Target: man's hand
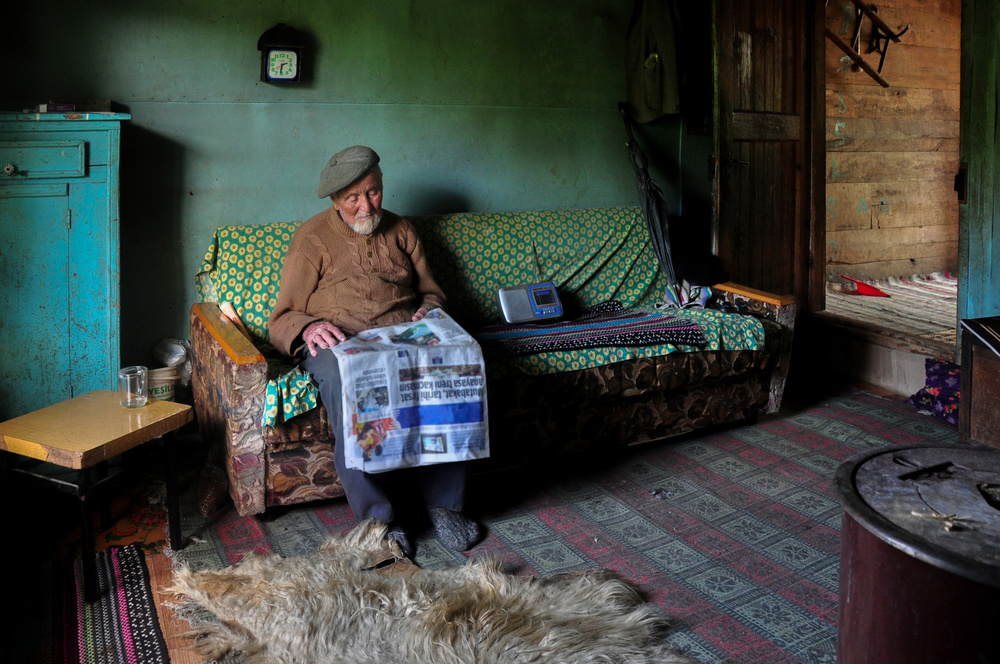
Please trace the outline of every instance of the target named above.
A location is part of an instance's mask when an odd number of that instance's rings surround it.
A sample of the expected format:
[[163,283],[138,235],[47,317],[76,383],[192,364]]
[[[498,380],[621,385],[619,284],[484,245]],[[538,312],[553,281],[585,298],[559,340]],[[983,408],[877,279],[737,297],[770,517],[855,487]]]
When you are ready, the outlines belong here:
[[421,307],[414,313],[411,319],[413,322],[418,321],[424,317],[428,312],[427,308]]
[[302,334],[302,338],[305,343],[310,354],[315,357],[317,354],[317,349],[325,349],[347,340],[347,337],[341,329],[327,321],[316,321],[305,328]]

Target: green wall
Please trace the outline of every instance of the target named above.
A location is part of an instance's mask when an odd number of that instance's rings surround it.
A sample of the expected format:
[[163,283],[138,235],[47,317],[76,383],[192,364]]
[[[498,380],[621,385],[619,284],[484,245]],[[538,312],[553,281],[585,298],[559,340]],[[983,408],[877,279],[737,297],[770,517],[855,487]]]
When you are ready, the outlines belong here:
[[[161,337],[188,337],[188,309],[196,297],[192,281],[212,232],[217,226],[304,219],[329,204],[315,195],[319,170],[334,152],[352,144],[368,144],[381,153],[386,185],[386,208],[403,214],[540,209],[634,204],[637,200],[616,103],[625,98],[624,37],[632,2],[628,0],[584,0],[555,3],[521,0],[395,0],[306,2],[300,0],[100,1],[81,3],[43,1],[5,4],[0,36],[9,56],[0,93],[3,110],[18,110],[45,101],[109,98],[134,117],[123,132],[122,193],[122,362],[152,362],[148,352]],[[705,174],[710,138],[685,132],[680,118],[666,118],[642,127],[640,134],[653,165],[653,174],[682,211],[682,194],[705,198],[710,187]],[[286,86],[259,83],[258,36],[280,21],[307,33],[312,40],[306,83]]]

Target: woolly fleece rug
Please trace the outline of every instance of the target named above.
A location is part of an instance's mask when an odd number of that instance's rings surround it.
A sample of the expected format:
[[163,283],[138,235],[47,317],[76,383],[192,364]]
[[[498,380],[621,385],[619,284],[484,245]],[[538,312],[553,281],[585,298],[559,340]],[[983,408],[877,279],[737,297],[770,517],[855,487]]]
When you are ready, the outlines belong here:
[[538,578],[502,574],[498,561],[473,559],[466,566],[434,571],[423,570],[401,559],[398,548],[384,540],[386,525],[367,520],[342,537],[333,536],[315,553],[298,557],[249,555],[231,568],[198,572],[179,566],[170,592],[180,596],[182,614],[190,616],[201,655],[217,659],[240,651],[248,664],[408,663],[569,664],[686,664],[694,662],[666,646],[667,620],[655,607],[644,602],[633,587],[606,569]]

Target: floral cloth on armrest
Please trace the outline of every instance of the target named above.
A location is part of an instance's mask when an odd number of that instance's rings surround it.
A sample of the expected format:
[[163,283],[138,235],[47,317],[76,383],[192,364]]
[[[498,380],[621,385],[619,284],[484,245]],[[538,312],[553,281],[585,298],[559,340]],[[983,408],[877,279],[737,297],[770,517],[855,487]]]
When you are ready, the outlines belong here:
[[273,427],[277,423],[287,421],[316,407],[319,402],[319,395],[317,386],[308,373],[300,367],[296,366],[288,372],[268,380],[266,391],[266,396],[263,425]]

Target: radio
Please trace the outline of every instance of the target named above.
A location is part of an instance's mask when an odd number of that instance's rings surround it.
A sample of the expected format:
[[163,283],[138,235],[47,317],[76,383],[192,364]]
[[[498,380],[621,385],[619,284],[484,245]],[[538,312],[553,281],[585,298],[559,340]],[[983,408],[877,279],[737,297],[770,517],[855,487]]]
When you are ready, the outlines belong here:
[[540,322],[549,322],[559,319],[563,314],[563,308],[555,286],[551,281],[537,284],[524,285],[501,288],[498,293],[501,310],[505,321],[509,323]]

